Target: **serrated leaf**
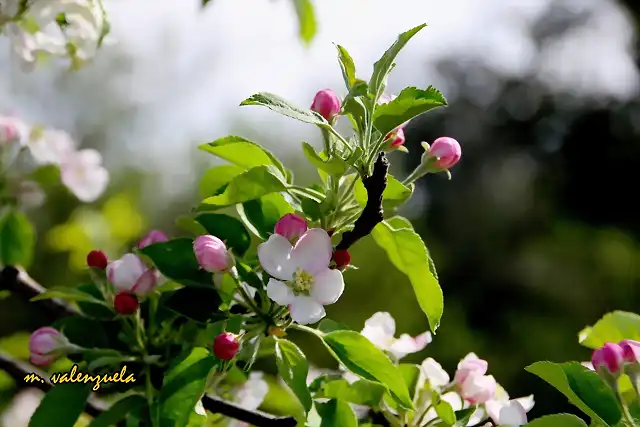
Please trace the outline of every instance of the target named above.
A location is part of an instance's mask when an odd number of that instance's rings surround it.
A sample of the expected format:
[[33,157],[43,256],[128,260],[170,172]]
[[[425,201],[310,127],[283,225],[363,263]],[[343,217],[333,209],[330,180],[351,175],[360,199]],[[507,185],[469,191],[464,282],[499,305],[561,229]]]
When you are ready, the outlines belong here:
[[317,329],[325,333],[332,332],[338,330],[353,330],[353,329],[341,323],[332,320],[327,318],[323,318],[325,319],[321,320],[317,327]]
[[36,235],[35,230],[32,224],[22,212],[16,210],[12,210],[5,215],[0,221],[0,263],[4,266],[21,266],[25,268],[29,267],[32,262],[36,240]]
[[413,404],[406,385],[399,370],[383,352],[376,347],[366,338],[357,332],[340,330],[331,332],[323,336],[323,340],[337,358],[350,370],[366,379],[378,382],[386,386],[389,390],[392,396],[399,404],[408,409],[413,409]]
[[356,71],[354,62],[352,58],[348,52],[344,47],[340,45],[336,45],[338,53],[339,62],[341,69],[343,77],[347,90],[350,90],[356,81]]
[[571,414],[554,414],[541,417],[531,421],[525,426],[530,427],[587,427],[587,424],[581,419],[575,415]]
[[286,170],[282,163],[269,151],[256,143],[239,136],[227,136],[206,144],[199,145],[199,149],[210,153],[246,170],[257,166],[266,165],[273,165],[281,172],[284,179]]
[[202,211],[209,210],[214,210],[244,202],[257,199],[265,195],[283,191],[287,189],[287,184],[280,179],[278,170],[272,165],[255,167],[237,176],[230,181],[223,193],[203,200],[198,210]]
[[278,372],[285,382],[291,389],[298,398],[304,409],[305,413],[309,412],[313,404],[312,398],[306,383],[309,369],[307,360],[303,352],[292,342],[284,339],[277,339],[275,342],[275,349]]
[[357,427],[358,423],[357,418],[353,410],[349,404],[340,400],[332,399],[326,403],[317,403],[316,406],[318,413],[322,419],[320,427]]
[[194,236],[199,236],[207,234],[207,230],[199,223],[192,217],[188,216],[180,216],[176,219],[175,224],[176,226],[190,233]]
[[175,427],[186,425],[192,412],[204,393],[208,376],[216,363],[216,359],[204,348],[194,348],[188,356],[172,367],[165,374],[160,395],[161,407],[161,419],[170,420]]
[[443,294],[438,281],[430,269],[430,258],[427,248],[419,235],[413,231],[410,223],[402,217],[394,217],[378,224],[371,233],[374,240],[387,254],[393,265],[400,271],[407,275],[413,287],[416,297],[421,308],[427,317],[432,331],[435,333],[443,313]]
[[316,151],[310,144],[303,142],[302,144],[304,153],[310,163],[318,169],[322,170],[335,177],[339,177],[345,174],[350,166],[342,159],[336,156],[329,160],[327,160],[319,155]]
[[85,403],[91,391],[92,384],[67,383],[56,385],[46,394],[29,421],[28,427],[51,427],[55,425],[57,427],[73,427],[84,410]]
[[295,212],[293,208],[282,194],[278,193],[271,193],[260,198],[236,205],[237,211],[244,223],[251,232],[257,236],[265,240],[274,232],[275,225],[284,215]]
[[209,197],[221,194],[229,183],[237,176],[245,172],[246,169],[236,165],[221,165],[210,169],[205,173],[201,179],[199,186],[200,193],[203,198]]
[[119,400],[107,410],[96,417],[89,425],[89,427],[110,427],[126,419],[130,413],[142,408],[146,403],[146,399],[139,395],[131,395]]
[[400,34],[396,40],[391,46],[374,65],[374,69],[369,84],[369,89],[371,94],[375,97],[374,102],[377,102],[378,98],[383,92],[386,78],[390,71],[393,67],[395,59],[399,53],[410,39],[426,26],[426,24],[422,24]]
[[318,398],[332,398],[356,404],[363,405],[375,408],[379,406],[386,392],[386,388],[382,385],[376,382],[365,380],[360,380],[356,381],[351,384],[343,379],[337,379],[324,382],[315,397]]
[[441,92],[431,86],[427,89],[423,90],[412,87],[404,88],[397,97],[388,103],[378,106],[374,112],[373,121],[375,128],[382,134],[386,134],[406,122],[434,108],[447,105],[447,102]]
[[309,44],[315,36],[317,31],[317,26],[315,13],[313,3],[309,0],[293,0],[294,5],[297,17],[298,17],[299,31],[299,37],[305,44]]
[[539,377],[551,385],[567,397],[570,403],[579,408],[593,420],[604,425],[611,426],[615,425],[621,418],[621,413],[611,389],[605,385],[595,372],[589,370],[576,362],[571,362],[558,364],[550,362],[537,362],[524,368],[529,372]]
[[626,339],[640,341],[640,315],[634,313],[621,311],[614,311],[603,316],[595,325],[585,328],[579,335],[579,340],[580,344],[592,349],[596,349],[602,346],[607,342],[612,342],[616,343]]
[[288,101],[274,94],[264,92],[255,94],[245,100],[240,104],[241,106],[254,105],[264,106],[280,114],[308,123],[323,126],[328,126],[328,122],[319,114],[309,109],[303,109],[295,106]]

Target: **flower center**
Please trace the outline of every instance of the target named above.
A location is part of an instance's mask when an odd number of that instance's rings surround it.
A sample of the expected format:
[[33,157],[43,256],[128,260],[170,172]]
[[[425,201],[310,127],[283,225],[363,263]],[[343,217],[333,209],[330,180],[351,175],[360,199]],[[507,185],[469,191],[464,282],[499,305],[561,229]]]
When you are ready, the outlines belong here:
[[295,295],[299,295],[301,294],[308,295],[314,282],[314,276],[298,268],[294,274],[293,280],[289,283]]

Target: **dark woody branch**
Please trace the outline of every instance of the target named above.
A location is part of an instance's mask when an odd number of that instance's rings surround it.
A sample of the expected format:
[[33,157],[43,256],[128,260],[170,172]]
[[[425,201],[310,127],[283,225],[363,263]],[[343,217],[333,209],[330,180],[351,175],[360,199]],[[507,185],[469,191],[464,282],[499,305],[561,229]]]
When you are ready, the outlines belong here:
[[[297,423],[294,417],[278,417],[259,411],[249,411],[235,404],[213,396],[205,395],[202,399],[203,407],[213,413],[218,413],[250,424],[257,427],[294,427]],[[5,267],[0,274],[0,289],[6,289],[15,293],[24,299],[28,300],[43,293],[45,289],[29,277],[25,272],[12,267]],[[45,392],[51,389],[52,385],[49,381],[42,383],[36,381],[27,385],[24,381],[26,375],[33,372],[38,373],[37,369],[28,364],[18,361],[7,355],[0,353],[0,370],[6,371],[16,382],[20,387],[35,387]],[[79,314],[77,309],[63,301],[58,299],[37,301],[33,303],[43,308],[54,319],[66,316]],[[107,405],[92,395],[85,406],[86,413],[94,417],[107,409]],[[43,373],[42,378],[47,378]]]
[[384,220],[382,207],[383,193],[387,184],[387,174],[389,167],[389,163],[384,152],[380,152],[375,162],[371,176],[367,177],[362,180],[364,186],[367,192],[367,202],[360,215],[356,221],[352,230],[343,233],[341,242],[336,247],[337,250],[347,250],[358,240],[370,234],[376,225]]

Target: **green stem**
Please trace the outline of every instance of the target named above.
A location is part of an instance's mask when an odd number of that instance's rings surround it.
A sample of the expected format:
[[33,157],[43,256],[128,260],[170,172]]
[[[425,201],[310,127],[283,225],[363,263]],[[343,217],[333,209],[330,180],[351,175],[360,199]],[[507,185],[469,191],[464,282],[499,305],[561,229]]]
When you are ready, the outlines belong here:
[[290,325],[290,328],[305,332],[314,335],[322,340],[324,333],[316,329],[303,325],[293,323],[293,324]]
[[335,130],[332,126],[329,125],[325,125],[324,128],[326,129],[332,134],[347,147],[350,151],[352,154],[355,150],[351,144]]
[[618,402],[622,410],[623,419],[625,420],[627,427],[637,427],[631,415],[622,395],[616,386],[615,394]]
[[324,194],[321,193],[315,190],[299,186],[293,185],[292,185],[288,187],[288,190],[304,195],[313,199],[316,199],[321,201],[325,198]]

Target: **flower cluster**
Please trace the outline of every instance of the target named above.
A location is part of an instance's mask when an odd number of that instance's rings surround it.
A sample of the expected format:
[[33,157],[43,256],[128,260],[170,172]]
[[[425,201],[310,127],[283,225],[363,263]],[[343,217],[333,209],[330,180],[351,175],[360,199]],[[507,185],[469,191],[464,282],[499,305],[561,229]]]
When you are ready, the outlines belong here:
[[14,51],[23,63],[23,69],[28,71],[34,69],[38,62],[49,57],[69,57],[73,69],[78,69],[93,57],[109,30],[109,26],[101,0],[63,0],[31,1],[8,0],[0,4],[0,31],[7,35],[11,41]]
[[634,380],[632,382],[636,388],[638,384],[637,380],[640,379],[640,342],[633,340],[623,340],[618,343],[619,344],[608,342],[593,352],[591,361],[593,369],[606,381],[615,389],[617,389],[617,381],[620,376],[625,373]]
[[[13,164],[21,151],[27,149],[36,165],[41,166],[52,165],[59,168],[62,183],[80,200],[84,202],[92,202],[98,199],[105,190],[109,182],[109,174],[102,164],[102,155],[94,149],[76,149],[76,144],[69,134],[60,130],[31,125],[17,117],[11,116],[0,116],[0,149],[2,153],[3,167],[5,171]],[[40,205],[45,198],[36,182],[15,178],[11,196],[15,197],[21,205],[32,208]]]

